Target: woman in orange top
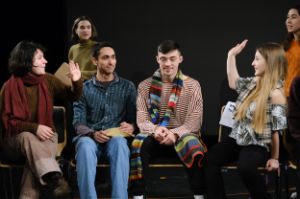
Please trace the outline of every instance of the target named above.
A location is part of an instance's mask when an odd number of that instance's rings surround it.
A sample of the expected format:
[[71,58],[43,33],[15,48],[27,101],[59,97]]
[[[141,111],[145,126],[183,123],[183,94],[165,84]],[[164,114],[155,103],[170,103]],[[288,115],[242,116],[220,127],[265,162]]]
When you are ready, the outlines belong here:
[[285,82],[285,93],[288,97],[291,84],[292,81],[295,77],[300,75],[300,4],[299,4],[290,8],[287,15],[286,21],[286,25],[288,34],[286,38],[283,43],[285,51],[286,51],[286,57],[288,61],[288,70]]
[[300,199],[300,144],[299,133],[297,125],[299,122],[299,116],[297,115],[299,111],[298,104],[297,96],[299,91],[299,78],[295,77],[300,77],[300,4],[297,4],[289,9],[286,20],[286,25],[288,34],[283,44],[286,52],[286,56],[288,63],[288,69],[284,85],[285,91],[286,96],[288,96],[288,110],[287,114],[288,122],[288,131],[286,135],[295,139],[296,143],[295,145],[295,149],[290,155],[295,159],[297,167],[297,178],[296,182],[297,192],[297,198]]

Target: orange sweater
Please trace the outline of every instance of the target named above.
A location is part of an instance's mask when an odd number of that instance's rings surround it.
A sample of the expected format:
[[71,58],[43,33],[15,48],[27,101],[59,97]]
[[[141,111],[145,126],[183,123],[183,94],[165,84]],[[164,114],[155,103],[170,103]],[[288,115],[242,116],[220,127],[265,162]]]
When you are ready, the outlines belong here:
[[290,47],[286,52],[286,56],[288,63],[288,69],[286,77],[285,82],[284,88],[286,96],[289,96],[289,92],[291,84],[292,81],[295,77],[300,75],[300,45],[298,41],[293,40]]

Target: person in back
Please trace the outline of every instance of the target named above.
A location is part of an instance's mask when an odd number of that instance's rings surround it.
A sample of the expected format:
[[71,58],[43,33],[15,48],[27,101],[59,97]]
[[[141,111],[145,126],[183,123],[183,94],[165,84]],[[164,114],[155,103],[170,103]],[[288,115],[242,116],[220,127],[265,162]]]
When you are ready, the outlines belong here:
[[293,6],[288,10],[286,21],[286,26],[288,34],[283,42],[283,45],[286,52],[286,56],[288,63],[288,68],[285,80],[285,92],[286,96],[289,96],[290,92],[290,87],[292,82],[295,77],[300,75],[300,21],[300,4]]
[[80,16],[73,23],[71,39],[75,44],[70,47],[68,55],[68,59],[74,61],[74,62],[79,64],[82,75],[83,80],[87,80],[91,78],[96,72],[96,68],[92,61],[92,57],[94,45],[97,43],[96,41],[98,34],[96,28],[94,24],[90,18],[86,16]]

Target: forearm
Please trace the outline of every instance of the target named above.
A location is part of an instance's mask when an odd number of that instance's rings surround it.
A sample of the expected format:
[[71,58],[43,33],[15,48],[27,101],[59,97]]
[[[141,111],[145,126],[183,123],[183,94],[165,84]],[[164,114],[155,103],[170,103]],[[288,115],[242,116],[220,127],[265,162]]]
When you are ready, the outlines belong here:
[[83,87],[83,83],[81,79],[77,80],[79,81],[72,82],[72,87],[71,91],[69,95],[69,98],[73,100],[74,102],[74,100],[78,100],[82,94]]
[[89,127],[83,124],[78,124],[76,125],[75,126],[75,132],[79,135],[87,135],[93,132],[94,132],[94,130],[89,128]]
[[235,83],[239,76],[236,64],[236,55],[234,55],[228,54],[227,61],[227,74],[229,86],[230,88],[235,89]]
[[272,134],[271,143],[271,158],[274,159],[278,160],[279,156],[279,136],[278,132],[276,132]]

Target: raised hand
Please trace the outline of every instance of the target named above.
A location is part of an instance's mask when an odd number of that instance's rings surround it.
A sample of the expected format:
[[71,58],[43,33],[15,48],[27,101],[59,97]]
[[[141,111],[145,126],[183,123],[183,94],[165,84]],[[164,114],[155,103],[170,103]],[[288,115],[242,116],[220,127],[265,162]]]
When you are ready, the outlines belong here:
[[78,81],[81,77],[81,73],[78,63],[74,63],[74,61],[70,60],[69,63],[69,76],[73,82]]
[[229,56],[235,56],[241,52],[244,48],[246,45],[248,41],[246,38],[242,43],[239,43],[235,46],[229,50],[228,55]]

